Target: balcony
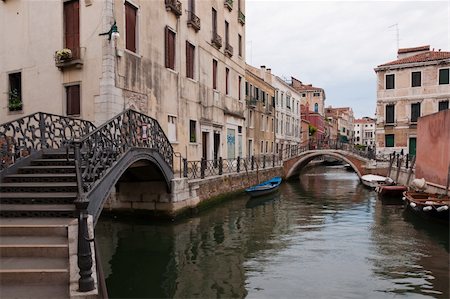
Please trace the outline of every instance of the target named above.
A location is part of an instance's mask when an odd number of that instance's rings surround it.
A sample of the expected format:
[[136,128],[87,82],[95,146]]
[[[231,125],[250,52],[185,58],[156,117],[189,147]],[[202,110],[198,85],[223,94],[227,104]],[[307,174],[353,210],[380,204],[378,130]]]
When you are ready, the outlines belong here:
[[54,58],[55,60],[55,65],[61,72],[65,69],[74,68],[81,69],[83,65],[83,61],[80,54],[80,48],[77,48],[72,50],[68,49],[63,49],[55,52]]
[[225,54],[230,57],[234,56],[233,55],[233,48],[228,42],[225,47]]
[[247,106],[251,107],[255,107],[257,106],[257,102],[256,98],[250,97],[252,96],[247,96],[246,98]]
[[243,26],[245,23],[245,16],[241,10],[239,10],[238,15],[238,22],[242,24]]
[[178,17],[182,15],[182,4],[180,1],[176,0],[165,0],[166,11],[171,11]]
[[218,49],[220,49],[222,46],[222,40],[221,35],[220,37],[217,33],[213,33],[213,36],[211,41],[214,46]]
[[224,2],[224,6],[230,11],[232,10],[233,6],[233,0],[225,0]]
[[199,31],[201,27],[200,24],[200,18],[193,13],[194,12],[188,11],[188,19],[187,23],[189,27],[192,27],[195,31]]

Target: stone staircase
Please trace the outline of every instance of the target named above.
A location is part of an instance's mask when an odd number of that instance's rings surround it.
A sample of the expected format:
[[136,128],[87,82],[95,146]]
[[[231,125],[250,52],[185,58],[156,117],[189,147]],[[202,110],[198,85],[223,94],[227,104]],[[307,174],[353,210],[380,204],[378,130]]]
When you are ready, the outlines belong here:
[[0,298],[70,298],[69,235],[69,226],[77,226],[77,212],[74,204],[77,194],[76,173],[73,155],[69,155],[68,160],[66,153],[49,151],[43,153],[41,158],[35,159],[27,166],[20,167],[16,174],[7,175],[3,179],[0,188]]

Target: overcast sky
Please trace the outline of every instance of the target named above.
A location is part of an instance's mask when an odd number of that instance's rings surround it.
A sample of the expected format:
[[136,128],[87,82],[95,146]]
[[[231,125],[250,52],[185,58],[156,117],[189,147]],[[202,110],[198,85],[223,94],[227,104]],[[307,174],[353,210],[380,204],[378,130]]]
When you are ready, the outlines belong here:
[[376,78],[373,70],[376,66],[396,59],[397,43],[397,33],[394,24],[398,24],[400,48],[428,45],[432,48],[450,51],[450,0],[443,1],[290,1],[246,0],[246,16],[247,62],[257,67],[261,65],[271,68],[274,74],[289,78],[293,76],[305,83],[324,88],[326,93],[326,106],[340,107],[349,106],[353,108],[356,117],[368,116],[374,117],[376,102]]

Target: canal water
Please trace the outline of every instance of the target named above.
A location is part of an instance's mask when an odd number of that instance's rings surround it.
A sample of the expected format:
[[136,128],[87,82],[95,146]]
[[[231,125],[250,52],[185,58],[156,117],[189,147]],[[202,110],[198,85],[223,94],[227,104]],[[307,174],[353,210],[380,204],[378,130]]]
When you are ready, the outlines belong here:
[[101,218],[96,228],[96,238],[100,248],[109,296],[113,298],[371,298],[449,298],[449,228],[444,225],[426,222],[397,205],[383,205],[372,191],[365,189],[359,182],[356,174],[334,167],[317,167],[308,170],[296,180],[282,184],[279,193],[271,197],[251,200],[243,195],[216,206],[197,215],[174,223],[157,223],[150,221],[113,218]]

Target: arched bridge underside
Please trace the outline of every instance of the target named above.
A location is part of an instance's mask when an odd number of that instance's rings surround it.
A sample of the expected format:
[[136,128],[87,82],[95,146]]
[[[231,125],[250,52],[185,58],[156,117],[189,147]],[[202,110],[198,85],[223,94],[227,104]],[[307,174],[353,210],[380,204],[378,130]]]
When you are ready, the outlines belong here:
[[171,193],[171,182],[174,176],[173,172],[171,168],[160,153],[154,150],[146,148],[130,148],[121,158],[105,175],[99,183],[94,186],[86,196],[89,203],[88,210],[89,214],[93,215],[95,224],[100,215],[104,204],[111,192],[115,184],[120,181],[149,182],[153,182],[157,181],[165,185],[167,189],[167,193]]
[[311,161],[316,158],[320,156],[329,156],[344,161],[352,166],[352,167],[356,172],[359,178],[363,175],[367,174],[366,165],[369,160],[367,159],[344,150],[310,150],[301,153],[300,155],[293,158],[287,160],[283,162],[284,171],[286,179],[291,178],[299,174],[302,169]]

